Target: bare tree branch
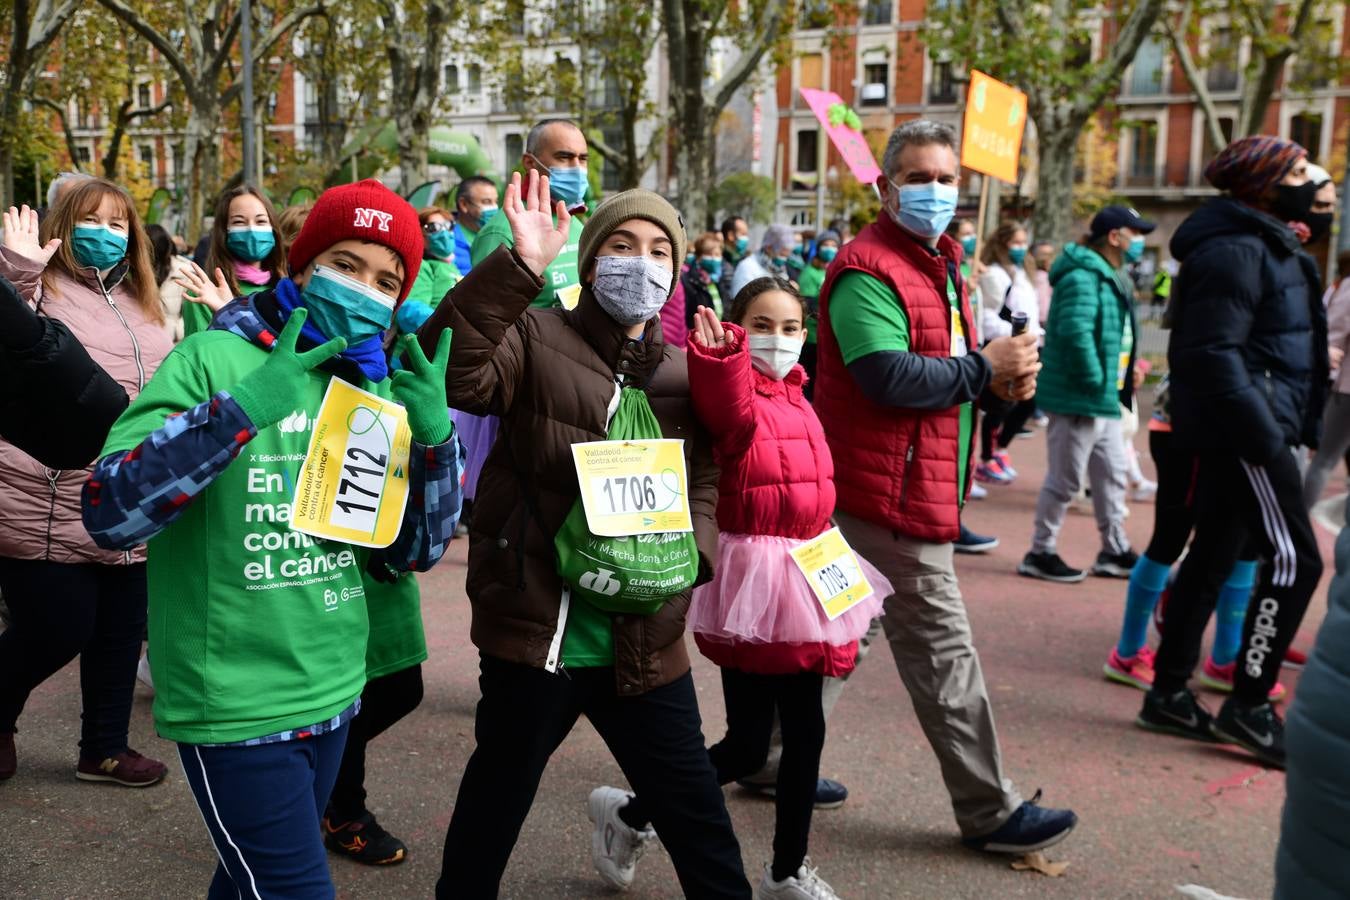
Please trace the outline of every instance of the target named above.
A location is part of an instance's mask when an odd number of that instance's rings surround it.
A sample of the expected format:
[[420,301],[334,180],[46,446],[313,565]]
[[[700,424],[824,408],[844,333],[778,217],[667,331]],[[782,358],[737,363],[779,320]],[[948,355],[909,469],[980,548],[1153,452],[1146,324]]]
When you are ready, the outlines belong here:
[[1166,14],[1159,19],[1186,78],[1197,98],[1211,143],[1216,149],[1225,146],[1227,142],[1220,129],[1218,112],[1209,89],[1189,47],[1188,38],[1194,7],[1194,0],[1188,0],[1183,5],[1178,22],[1174,25]]
[[1109,56],[1096,70],[1093,76],[1081,90],[1072,107],[1073,116],[1085,119],[1099,108],[1109,93],[1118,85],[1120,77],[1133,59],[1143,41],[1147,38],[1163,7],[1163,0],[1140,0],[1113,42]]
[[[135,31],[158,51],[168,65],[175,71],[191,99],[197,90],[197,75],[176,47],[162,34],[136,11],[121,0],[96,0],[103,6]],[[200,43],[200,31],[198,30],[195,45]]]
[[75,138],[67,116],[65,107],[49,98],[37,96],[30,96],[30,102],[51,109],[58,117],[63,133],[67,151],[71,159],[72,165],[76,171],[80,171],[80,165]]
[[[767,51],[776,41],[788,7],[788,0],[767,0],[761,20],[754,29],[755,40],[743,50],[740,56],[711,92],[711,97],[706,101],[718,113],[727,106],[735,92],[749,79]],[[1159,3],[1163,0],[1153,0]]]

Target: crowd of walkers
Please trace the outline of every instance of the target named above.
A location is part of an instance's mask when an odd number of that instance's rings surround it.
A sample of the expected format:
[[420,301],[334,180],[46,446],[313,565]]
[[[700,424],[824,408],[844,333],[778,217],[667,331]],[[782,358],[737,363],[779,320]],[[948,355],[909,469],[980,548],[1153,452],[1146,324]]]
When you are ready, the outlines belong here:
[[[1175,231],[1163,318],[1171,338],[1160,380],[1142,352],[1131,265],[1157,226],[1121,205],[1098,210],[1081,239],[1058,248],[1010,220],[981,235],[975,221],[956,218],[960,169],[953,129],[918,119],[891,133],[876,186],[882,209],[856,236],[843,220],[817,232],[771,224],[753,244],[743,217],[700,232],[659,194],[631,189],[587,205],[587,139],[571,121],[546,119],[531,130],[510,183],[467,177],[447,205],[417,209],[373,179],[341,186],[279,214],[263,191],[245,184],[222,193],[195,256],[163,227],[143,225],[126,190],[95,176],[61,176],[42,210],[10,208],[0,244],[0,510],[0,582],[9,622],[0,636],[0,782],[19,772],[18,723],[30,691],[79,656],[82,714],[75,777],[143,788],[182,772],[219,859],[208,897],[332,898],[328,854],[388,866],[410,851],[368,811],[366,747],[421,703],[426,650],[418,582],[457,534],[468,537],[467,583],[482,696],[444,844],[438,897],[494,897],[550,757],[584,714],[616,758],[628,787],[587,786],[592,860],[603,883],[625,890],[654,840],[665,846],[685,895],[800,900],[838,896],[808,855],[813,811],[842,805],[848,789],[819,775],[828,721],[852,674],[882,635],[938,764],[961,841],[974,851],[1023,854],[1056,845],[1078,824],[1075,813],[1023,798],[1006,771],[953,557],[998,545],[961,524],[965,503],[1014,483],[1013,440],[1042,425],[1048,462],[1020,575],[1070,585],[1091,575],[1122,579],[1123,625],[1103,667],[1107,679],[1144,691],[1140,728],[1236,747],[1290,774],[1278,892],[1293,899],[1343,882],[1345,863],[1314,848],[1344,842],[1350,789],[1334,759],[1350,740],[1342,660],[1350,648],[1350,591],[1338,589],[1311,659],[1292,646],[1323,569],[1309,512],[1350,445],[1350,279],[1328,285],[1303,246],[1330,231],[1336,186],[1296,143],[1265,135],[1232,142],[1205,169],[1218,191]],[[330,530],[299,530],[301,489],[331,420],[351,429]],[[773,855],[749,878],[721,789],[732,781],[775,800]],[[686,636],[719,669],[727,720],[722,738],[705,747]],[[127,745],[137,670],[154,691],[155,730],[178,749],[172,767]],[[1089,492],[1102,547],[1088,570],[1058,555],[1067,510]],[[1216,633],[1198,680],[1230,695],[1213,716],[1188,688],[1211,615]],[[1155,502],[1155,533],[1141,556],[1125,534],[1128,502]],[[1307,663],[1286,747],[1279,668]],[[362,409],[393,429],[381,455],[353,425]],[[1144,414],[1156,483],[1145,478],[1133,437]],[[600,502],[634,484],[635,518]],[[366,392],[342,408],[343,385]]]

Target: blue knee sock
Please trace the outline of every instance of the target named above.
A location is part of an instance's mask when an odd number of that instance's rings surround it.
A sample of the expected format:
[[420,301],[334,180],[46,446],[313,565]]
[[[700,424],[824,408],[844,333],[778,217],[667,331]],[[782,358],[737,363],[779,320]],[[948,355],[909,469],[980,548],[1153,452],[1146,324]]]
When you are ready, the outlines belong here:
[[1228,578],[1221,588],[1217,601],[1215,615],[1215,634],[1211,657],[1216,665],[1223,666],[1233,662],[1238,652],[1248,605],[1254,584],[1258,567],[1257,561],[1240,560],[1235,565]]
[[1168,579],[1170,566],[1155,561],[1142,554],[1130,574],[1126,604],[1120,638],[1115,652],[1123,659],[1136,655],[1145,642],[1150,618]]

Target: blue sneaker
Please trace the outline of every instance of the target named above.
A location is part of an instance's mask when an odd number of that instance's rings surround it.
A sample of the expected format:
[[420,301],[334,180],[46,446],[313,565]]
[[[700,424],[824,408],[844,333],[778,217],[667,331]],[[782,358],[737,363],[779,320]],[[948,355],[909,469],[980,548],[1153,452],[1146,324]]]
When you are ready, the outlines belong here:
[[1073,811],[1042,808],[1038,804],[1042,793],[1039,789],[1031,800],[1024,802],[1000,828],[986,835],[961,839],[963,844],[972,849],[998,853],[1021,854],[1047,848],[1061,842],[1074,828],[1079,820]]
[[[818,778],[814,804],[815,809],[825,810],[838,808],[846,801],[849,792],[842,783],[826,778]],[[736,782],[739,787],[751,793],[764,797],[772,798],[776,796],[776,785],[772,783],[763,783],[742,779]]]

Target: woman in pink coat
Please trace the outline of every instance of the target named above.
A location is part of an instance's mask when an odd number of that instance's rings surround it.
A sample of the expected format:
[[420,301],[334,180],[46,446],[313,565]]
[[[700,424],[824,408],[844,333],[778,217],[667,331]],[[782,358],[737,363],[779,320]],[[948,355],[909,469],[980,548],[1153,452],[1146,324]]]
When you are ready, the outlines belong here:
[[760,885],[760,897],[835,896],[805,858],[825,731],[821,702],[823,677],[847,675],[855,666],[858,643],[891,587],[876,570],[859,560],[874,592],[831,622],[789,552],[829,530],[836,497],[832,461],[820,423],[801,391],[807,375],[797,361],[805,339],[806,304],[787,281],[769,276],[750,282],[733,301],[724,326],[710,309],[699,308],[687,350],[692,401],[697,415],[714,436],[721,475],[717,515],[721,531],[715,579],[695,592],[687,620],[701,651],[721,667],[728,726],[727,735],[709,751],[722,783],[750,776],[765,764],[775,712],[781,724],[783,748],[776,789],[776,826],[773,857]]
[[[16,773],[15,726],[31,690],[79,655],[83,713],[76,778],[139,787],[157,783],[167,771],[163,764],[128,748],[128,729],[137,664],[147,613],[145,547],[114,553],[96,547],[81,519],[81,492],[90,469],[54,470],[0,439],[0,587],[11,612],[11,625],[0,637],[0,781]],[[102,178],[87,178],[64,194],[39,227],[37,214],[26,207],[5,212],[0,274],[42,315],[61,320],[100,365],[134,400],[171,349],[146,237],[129,194]]]

